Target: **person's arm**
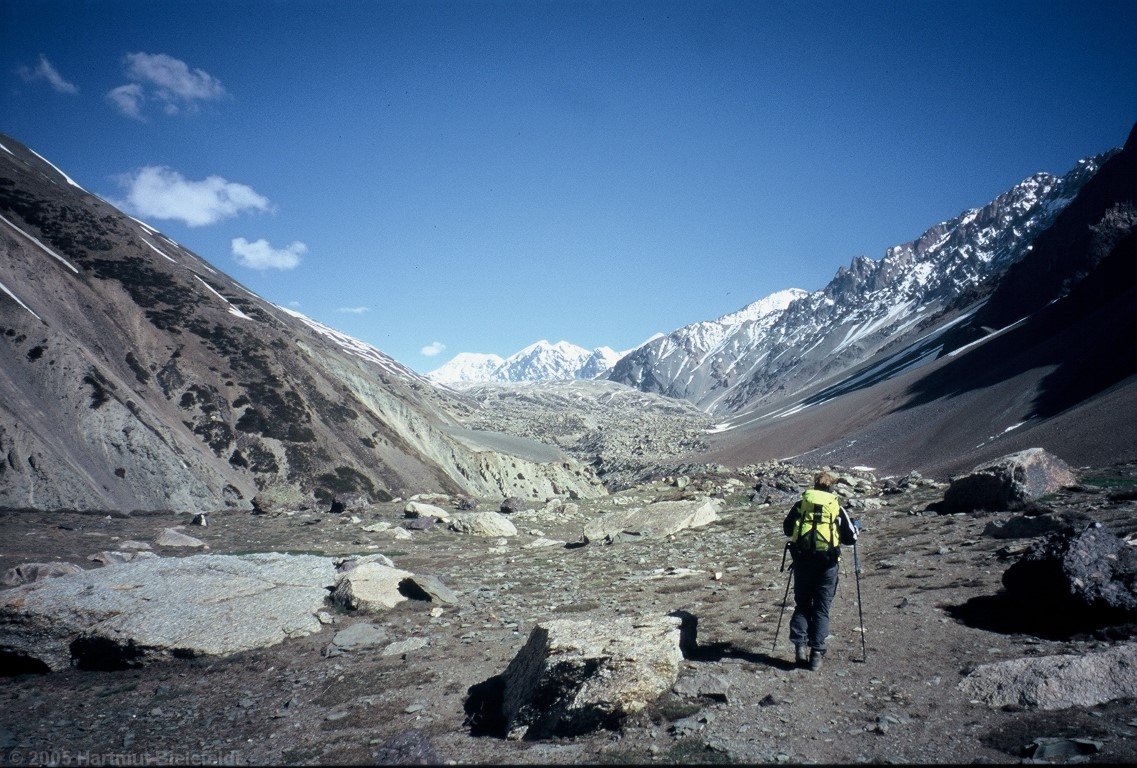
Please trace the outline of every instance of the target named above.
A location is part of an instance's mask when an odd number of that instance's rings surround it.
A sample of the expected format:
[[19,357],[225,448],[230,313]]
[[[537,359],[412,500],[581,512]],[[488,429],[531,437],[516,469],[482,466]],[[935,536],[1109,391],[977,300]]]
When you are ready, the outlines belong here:
[[794,504],[783,523],[783,527],[784,535],[788,537],[793,536],[801,510],[801,503],[800,500]]
[[858,535],[857,529],[847,511],[841,507],[838,518],[838,531],[841,544],[846,545],[852,545],[857,541]]

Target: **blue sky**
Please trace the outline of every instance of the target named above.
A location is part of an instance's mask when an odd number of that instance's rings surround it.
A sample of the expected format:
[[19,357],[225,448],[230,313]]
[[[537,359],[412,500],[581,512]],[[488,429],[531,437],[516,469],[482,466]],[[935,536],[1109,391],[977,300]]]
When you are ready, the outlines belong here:
[[85,188],[120,204],[261,294],[373,344],[419,371],[429,371],[463,350],[509,354],[540,338],[621,349],[689,323],[717,317],[784,287],[820,288],[855,255],[880,258],[886,249],[967,208],[982,204],[1035,171],[1064,173],[1081,157],[1120,146],[1137,116],[1137,2],[1020,3],[512,2],[169,2],[0,0],[0,128],[54,162]]

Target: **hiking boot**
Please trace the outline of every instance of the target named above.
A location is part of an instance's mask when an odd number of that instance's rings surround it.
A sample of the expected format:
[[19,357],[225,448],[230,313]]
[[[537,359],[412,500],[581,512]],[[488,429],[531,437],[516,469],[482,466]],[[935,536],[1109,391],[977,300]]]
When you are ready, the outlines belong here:
[[795,665],[801,668],[805,668],[809,663],[806,645],[795,645]]
[[808,667],[810,671],[816,671],[820,668],[825,651],[817,649],[811,649],[808,662]]

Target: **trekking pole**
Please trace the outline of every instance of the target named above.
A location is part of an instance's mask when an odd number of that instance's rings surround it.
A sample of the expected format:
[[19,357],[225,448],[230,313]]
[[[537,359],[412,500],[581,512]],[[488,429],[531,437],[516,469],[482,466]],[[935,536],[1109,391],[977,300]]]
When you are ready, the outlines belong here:
[[862,644],[862,661],[867,661],[867,654],[865,636],[866,630],[863,615],[863,606],[861,597],[860,580],[860,576],[861,570],[859,562],[857,543],[854,541],[853,545],[854,563],[854,571],[856,579],[857,591],[857,600],[860,623],[860,629]]
[[[788,577],[781,610],[779,615],[779,619],[774,639],[771,648],[772,652],[776,647],[777,640],[780,634],[780,629],[788,602],[788,594],[793,577],[793,570],[792,566]],[[787,542],[783,555],[780,572],[785,572],[786,556],[790,547],[790,542]]]

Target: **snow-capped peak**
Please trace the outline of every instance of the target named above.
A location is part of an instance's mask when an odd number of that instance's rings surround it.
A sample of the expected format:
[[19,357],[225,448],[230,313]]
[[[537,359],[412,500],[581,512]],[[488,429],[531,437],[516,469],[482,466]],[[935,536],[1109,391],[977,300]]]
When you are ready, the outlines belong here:
[[442,366],[428,373],[426,377],[435,382],[447,385],[480,382],[490,379],[495,371],[502,365],[504,359],[495,354],[473,353],[460,353]]
[[809,292],[796,288],[789,288],[772,294],[756,301],[737,311],[720,317],[716,322],[726,325],[736,325],[746,322],[759,320],[765,317],[784,311],[792,301],[807,296]]

